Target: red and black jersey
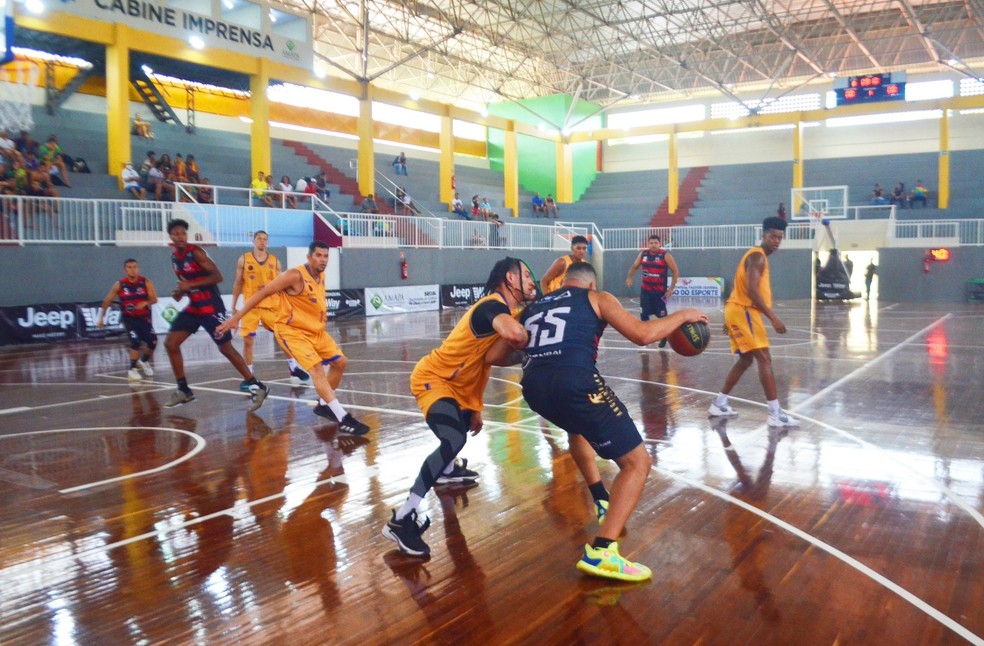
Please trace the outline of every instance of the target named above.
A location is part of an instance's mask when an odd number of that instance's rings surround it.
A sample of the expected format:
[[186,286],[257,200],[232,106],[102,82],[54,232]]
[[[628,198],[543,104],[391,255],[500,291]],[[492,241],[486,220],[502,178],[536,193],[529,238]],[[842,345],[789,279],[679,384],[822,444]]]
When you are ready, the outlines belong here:
[[642,290],[647,291],[653,291],[663,293],[667,291],[668,265],[665,259],[665,249],[652,254],[648,250],[642,252],[641,257],[642,281]]
[[[225,310],[217,284],[211,286],[191,289],[188,293],[191,303],[183,310],[189,314],[202,315],[210,315]],[[182,252],[175,248],[172,254],[172,265],[175,273],[180,280],[191,281],[204,277],[208,274],[196,261],[193,253],[197,246],[188,244]]]
[[151,310],[149,306],[141,309],[136,309],[136,305],[140,303],[148,300],[148,294],[146,278],[142,276],[139,276],[132,281],[125,277],[119,280],[119,287],[117,295],[125,317],[148,320],[151,318]]

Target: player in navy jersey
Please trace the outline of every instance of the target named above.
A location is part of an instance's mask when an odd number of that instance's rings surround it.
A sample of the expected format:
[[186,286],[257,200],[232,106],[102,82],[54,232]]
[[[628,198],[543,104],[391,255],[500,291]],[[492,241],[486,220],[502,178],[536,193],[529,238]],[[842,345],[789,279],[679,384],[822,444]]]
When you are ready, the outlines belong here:
[[188,223],[180,218],[168,221],[167,230],[173,244],[172,261],[173,269],[178,278],[177,288],[171,294],[176,302],[187,295],[190,301],[173,321],[165,343],[165,347],[177,382],[178,388],[165,406],[172,407],[193,401],[195,396],[187,384],[180,345],[201,327],[209,333],[218,348],[249,384],[253,402],[250,410],[257,410],[262,404],[270,390],[253,376],[243,358],[231,343],[232,337],[231,332],[218,333],[217,328],[226,319],[226,311],[218,287],[222,280],[222,274],[203,249],[188,242]]
[[129,339],[129,352],[130,364],[127,376],[130,381],[139,381],[143,376],[150,377],[154,375],[150,361],[157,344],[157,337],[154,332],[151,316],[151,306],[157,302],[157,294],[152,281],[140,275],[139,266],[135,259],[129,258],[124,261],[124,277],[114,283],[103,302],[96,324],[98,328],[104,328],[104,316],[113,301],[119,300],[122,312],[122,321]]
[[[640,296],[641,320],[646,321],[652,316],[659,318],[667,316],[666,300],[673,295],[679,272],[673,256],[663,249],[660,236],[653,233],[648,240],[648,248],[642,251],[630,268],[626,281],[626,286],[631,287],[637,269],[642,267],[642,279]],[[667,288],[668,272],[672,272],[672,280]],[[659,342],[659,348],[665,347],[666,339]]]
[[[594,498],[600,526],[593,543],[585,546],[576,568],[591,575],[639,582],[652,576],[647,566],[629,561],[619,554],[616,542],[643,489],[652,461],[626,408],[597,371],[596,362],[598,343],[608,323],[636,345],[647,345],[665,337],[685,322],[708,322],[707,315],[693,308],[684,309],[654,321],[645,322],[635,318],[610,293],[596,290],[596,273],[589,263],[571,265],[560,289],[539,298],[526,308],[520,319],[529,334],[523,365],[522,385],[524,397],[532,410],[568,433],[571,453]],[[594,454],[616,462],[620,470],[614,481],[610,497],[603,484]]]

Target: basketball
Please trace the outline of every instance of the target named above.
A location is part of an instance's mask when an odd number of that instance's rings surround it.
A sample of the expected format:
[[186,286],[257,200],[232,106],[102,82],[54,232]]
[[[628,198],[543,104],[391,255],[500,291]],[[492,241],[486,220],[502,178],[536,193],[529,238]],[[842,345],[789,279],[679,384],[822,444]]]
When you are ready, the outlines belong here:
[[709,326],[702,322],[691,323],[689,322],[683,324],[671,333],[668,338],[669,344],[676,353],[685,356],[695,356],[699,354],[709,345],[711,336]]

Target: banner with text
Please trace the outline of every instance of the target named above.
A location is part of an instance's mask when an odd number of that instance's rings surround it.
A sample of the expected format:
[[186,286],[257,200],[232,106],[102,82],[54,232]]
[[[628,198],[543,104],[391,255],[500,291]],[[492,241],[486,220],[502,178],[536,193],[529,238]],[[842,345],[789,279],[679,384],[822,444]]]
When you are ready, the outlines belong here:
[[471,306],[481,298],[484,290],[484,285],[480,284],[452,284],[452,285],[441,285],[441,306],[445,308],[466,308]]
[[364,290],[358,289],[346,289],[342,290],[327,290],[328,314],[328,319],[345,318],[366,315],[366,309],[364,303]]
[[242,10],[224,2],[200,2],[196,4],[197,11],[191,11],[160,0],[75,0],[68,2],[63,1],[54,5],[54,10],[109,23],[119,23],[138,29],[174,38],[184,42],[192,36],[198,36],[206,45],[309,70],[313,70],[313,47],[311,41],[312,25],[309,17],[266,7],[264,3],[254,2],[256,11]]
[[105,326],[102,330],[96,326],[101,302],[71,303],[47,304],[0,308],[0,345],[53,342],[100,338],[124,334],[122,323],[122,312],[117,304],[111,306],[104,319]]
[[682,277],[677,283],[674,293],[674,297],[707,297],[722,298],[724,282],[722,277],[696,277],[692,278]]
[[366,316],[372,316],[412,312],[431,311],[440,309],[439,296],[440,292],[439,285],[433,285],[365,288]]

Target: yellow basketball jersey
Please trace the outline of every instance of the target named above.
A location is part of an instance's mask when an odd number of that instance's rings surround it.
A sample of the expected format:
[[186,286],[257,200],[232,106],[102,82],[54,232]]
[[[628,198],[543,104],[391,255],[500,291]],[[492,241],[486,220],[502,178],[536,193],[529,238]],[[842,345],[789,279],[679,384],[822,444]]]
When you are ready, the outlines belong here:
[[727,302],[747,307],[754,307],[748,293],[748,279],[745,267],[747,259],[754,254],[762,254],[765,258],[765,263],[759,286],[759,291],[766,305],[771,308],[772,304],[770,274],[768,258],[761,247],[754,247],[746,252],[739,263],[736,271],[733,289]]
[[305,264],[294,268],[299,271],[303,279],[303,289],[298,295],[293,295],[283,292],[277,324],[284,324],[295,329],[311,332],[321,332],[326,329],[327,315],[327,305],[324,272],[315,279]]
[[546,293],[554,291],[560,288],[563,284],[567,270],[573,263],[573,256],[569,255],[562,256],[562,258],[565,263],[564,267],[560,274],[553,279],[547,286]]
[[[268,254],[266,260],[261,262],[256,259],[252,252],[248,252],[243,255],[243,284],[242,289],[244,301],[248,299],[266,285],[274,280],[280,273],[280,266],[279,259],[272,254]],[[274,294],[264,299],[257,307],[268,309],[280,309],[280,294]]]
[[500,337],[495,331],[478,337],[473,331],[471,324],[472,312],[481,304],[491,299],[506,303],[500,294],[492,294],[481,299],[465,313],[442,344],[419,361],[414,371],[413,380],[423,383],[440,382],[451,387],[461,408],[465,410],[481,410],[483,406],[483,396],[491,371],[491,366],[485,363],[485,354]]

